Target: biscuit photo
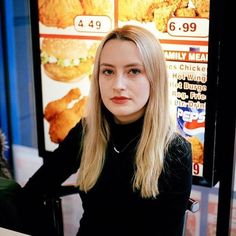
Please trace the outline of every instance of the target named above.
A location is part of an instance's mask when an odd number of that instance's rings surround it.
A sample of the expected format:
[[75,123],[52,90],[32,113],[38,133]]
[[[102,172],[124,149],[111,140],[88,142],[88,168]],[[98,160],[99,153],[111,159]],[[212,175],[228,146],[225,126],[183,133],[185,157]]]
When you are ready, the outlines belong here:
[[79,15],[83,15],[84,13],[83,9],[79,0],[56,0],[58,1],[52,0],[40,0],[38,1],[39,21],[46,26],[51,27],[64,28],[75,25],[74,24],[74,18]]
[[104,16],[108,16],[112,18],[113,18],[112,16],[114,15],[113,10],[113,6],[112,1],[108,0],[80,0],[83,10],[85,15],[93,15]]

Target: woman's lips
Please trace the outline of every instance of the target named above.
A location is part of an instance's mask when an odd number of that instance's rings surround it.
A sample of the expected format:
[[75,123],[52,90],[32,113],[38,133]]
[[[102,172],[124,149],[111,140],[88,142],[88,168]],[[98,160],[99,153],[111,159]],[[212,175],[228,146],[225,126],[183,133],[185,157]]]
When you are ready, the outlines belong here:
[[118,104],[122,104],[126,103],[129,99],[129,98],[121,96],[119,97],[114,97],[111,99],[113,103]]

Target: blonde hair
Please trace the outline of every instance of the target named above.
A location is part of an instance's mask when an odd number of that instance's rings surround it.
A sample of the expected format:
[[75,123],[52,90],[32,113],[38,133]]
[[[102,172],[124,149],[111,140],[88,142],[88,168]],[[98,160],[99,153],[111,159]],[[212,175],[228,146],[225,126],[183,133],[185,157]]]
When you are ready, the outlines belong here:
[[167,72],[164,55],[160,44],[156,37],[149,31],[141,27],[130,25],[126,25],[121,28],[117,28],[110,32],[101,42],[98,48],[95,59],[93,75],[91,82],[90,93],[88,103],[88,109],[86,118],[83,123],[84,127],[84,138],[82,156],[77,182],[81,190],[87,191],[94,186],[102,170],[104,163],[106,149],[110,134],[108,122],[102,111],[102,102],[98,82],[99,74],[100,56],[103,48],[107,41],[112,39],[123,40],[128,40],[135,43],[143,59],[143,62],[150,85],[150,96],[145,111],[143,128],[136,154],[136,170],[133,181],[133,190],[140,190],[141,196],[145,198],[157,196],[159,192],[158,187],[158,179],[163,169],[163,162],[165,153],[173,133],[173,126],[171,119],[169,108],[169,93]]

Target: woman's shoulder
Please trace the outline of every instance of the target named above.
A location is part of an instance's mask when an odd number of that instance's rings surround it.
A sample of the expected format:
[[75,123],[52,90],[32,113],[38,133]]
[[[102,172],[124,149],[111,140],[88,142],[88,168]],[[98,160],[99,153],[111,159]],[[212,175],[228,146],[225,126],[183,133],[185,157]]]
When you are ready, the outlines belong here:
[[168,146],[165,157],[164,162],[164,169],[160,183],[162,191],[166,190],[173,191],[177,192],[182,191],[186,192],[186,189],[191,189],[192,171],[192,154],[191,147],[190,143],[186,139],[186,138],[177,133],[175,133]]
[[186,163],[188,166],[192,161],[192,151],[190,142],[183,136],[180,134],[176,132],[177,133],[174,133],[172,138],[167,149],[166,156],[166,158],[170,161],[174,161],[178,163]]
[[55,151],[57,155],[58,152],[68,152],[71,154],[76,153],[80,148],[81,143],[83,134],[83,126],[82,121],[79,121],[68,133],[64,139],[61,143],[59,143],[58,147]]
[[183,137],[180,133],[176,132],[175,133],[174,132],[171,140],[169,144],[169,150],[172,151],[173,151],[173,148],[176,152],[178,150],[182,152],[187,152],[191,151],[191,144],[184,136]]
[[69,140],[72,139],[78,139],[78,137],[82,135],[83,131],[83,123],[81,119],[74,127],[70,129],[70,130],[65,138],[64,142],[65,140],[66,142],[69,138]]

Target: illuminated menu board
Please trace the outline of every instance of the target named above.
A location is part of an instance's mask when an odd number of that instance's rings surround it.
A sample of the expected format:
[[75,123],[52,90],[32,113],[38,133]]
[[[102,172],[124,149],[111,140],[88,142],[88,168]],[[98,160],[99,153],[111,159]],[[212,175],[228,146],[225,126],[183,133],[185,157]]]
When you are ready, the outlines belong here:
[[37,20],[38,28],[38,48],[38,52],[34,52],[39,61],[35,66],[40,68],[40,78],[36,79],[36,85],[39,96],[35,96],[40,105],[37,118],[39,123],[39,152],[43,154],[54,150],[65,137],[70,129],[75,125],[84,114],[84,108],[88,94],[96,49],[102,37],[115,27],[130,24],[143,26],[155,34],[162,44],[166,58],[170,87],[170,98],[172,113],[176,121],[176,125],[180,133],[184,135],[192,144],[193,156],[193,176],[204,177],[204,168],[205,158],[204,154],[206,106],[208,99],[207,95],[208,85],[208,52],[210,0],[116,0],[93,0],[89,1],[83,0],[78,1],[70,0],[51,1],[42,0],[32,3],[31,10],[35,13],[33,9],[38,9],[36,16],[31,17]]

